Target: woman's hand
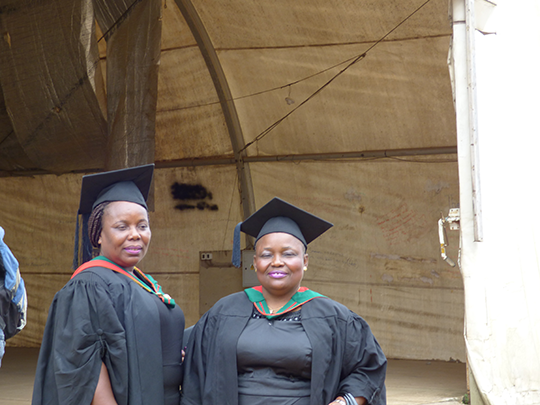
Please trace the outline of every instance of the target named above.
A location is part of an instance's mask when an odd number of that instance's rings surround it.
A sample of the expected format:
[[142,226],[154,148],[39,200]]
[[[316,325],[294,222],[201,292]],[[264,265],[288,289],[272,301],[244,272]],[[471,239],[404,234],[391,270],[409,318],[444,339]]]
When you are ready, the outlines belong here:
[[[339,396],[334,400],[328,405],[347,405],[346,399],[340,396]],[[365,398],[361,397],[356,397],[355,399],[358,405],[363,405],[367,404],[367,402]]]

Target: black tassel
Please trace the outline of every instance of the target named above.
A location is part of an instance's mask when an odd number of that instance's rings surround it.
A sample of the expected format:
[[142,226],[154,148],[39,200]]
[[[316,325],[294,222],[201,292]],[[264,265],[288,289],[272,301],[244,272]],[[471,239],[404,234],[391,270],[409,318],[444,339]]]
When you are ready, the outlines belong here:
[[[74,246],[74,254],[72,267],[74,271],[82,264],[92,259],[93,257],[93,251],[88,232],[88,221],[91,214],[84,214],[80,216],[77,216]],[[82,228],[81,225],[81,220],[82,222]],[[82,229],[82,235],[81,232],[81,227]]]
[[75,232],[74,249],[73,258],[72,269],[75,270],[79,267],[79,222],[80,218],[77,214],[76,221],[76,228]]
[[241,266],[241,228],[242,222],[239,222],[234,229],[233,240],[232,263],[237,268]]

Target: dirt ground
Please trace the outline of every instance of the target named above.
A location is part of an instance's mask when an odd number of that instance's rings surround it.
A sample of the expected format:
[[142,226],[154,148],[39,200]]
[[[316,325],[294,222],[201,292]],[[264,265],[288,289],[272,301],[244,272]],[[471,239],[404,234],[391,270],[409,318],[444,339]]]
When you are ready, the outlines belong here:
[[[397,360],[389,360],[387,375],[387,405],[431,405],[436,404],[457,405],[462,403],[462,398],[467,389],[465,364],[453,362]],[[38,353],[38,349],[14,348],[8,347],[0,369],[0,405],[29,405],[31,401],[33,382]]]

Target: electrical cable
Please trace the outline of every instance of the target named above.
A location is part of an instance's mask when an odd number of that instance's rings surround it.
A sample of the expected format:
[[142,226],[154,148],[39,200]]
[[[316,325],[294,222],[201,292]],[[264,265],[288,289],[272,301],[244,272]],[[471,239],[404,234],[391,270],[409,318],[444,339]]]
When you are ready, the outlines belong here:
[[112,30],[118,26],[127,16],[127,15],[136,4],[142,1],[143,0],[134,0],[134,1],[126,10],[109,28],[97,41],[98,43],[103,39],[107,37],[111,31]]
[[309,96],[295,108],[284,116],[276,121],[264,130],[251,141],[246,144],[239,152],[240,154],[250,146],[264,138],[269,133],[280,124],[324,89],[329,86],[332,82],[351,67],[366,57],[368,53],[378,45],[386,38],[418,12],[425,6],[433,0],[426,0],[426,1],[378,40],[365,51],[361,54],[348,60],[352,60],[349,64],[330,79]]

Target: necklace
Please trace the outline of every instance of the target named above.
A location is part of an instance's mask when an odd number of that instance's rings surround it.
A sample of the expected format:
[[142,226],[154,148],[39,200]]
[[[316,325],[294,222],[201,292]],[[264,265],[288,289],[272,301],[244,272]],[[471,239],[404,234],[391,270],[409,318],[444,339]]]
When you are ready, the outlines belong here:
[[284,306],[280,306],[278,309],[274,309],[270,308],[269,304],[268,306],[268,302],[267,305],[270,312],[270,314],[274,314],[278,312],[279,312],[279,310]]

